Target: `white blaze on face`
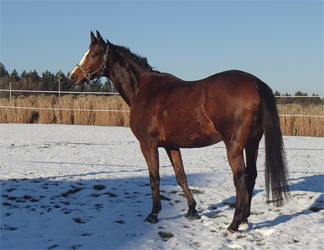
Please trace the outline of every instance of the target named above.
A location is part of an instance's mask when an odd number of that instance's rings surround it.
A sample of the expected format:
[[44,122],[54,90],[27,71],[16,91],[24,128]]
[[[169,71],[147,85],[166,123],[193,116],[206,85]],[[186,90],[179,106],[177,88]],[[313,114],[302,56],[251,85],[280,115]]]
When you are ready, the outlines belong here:
[[[82,68],[83,66],[83,64],[86,58],[90,51],[90,48],[84,55],[80,62],[77,64],[80,65]],[[73,74],[78,67],[76,65],[75,68],[72,70],[71,75]]]

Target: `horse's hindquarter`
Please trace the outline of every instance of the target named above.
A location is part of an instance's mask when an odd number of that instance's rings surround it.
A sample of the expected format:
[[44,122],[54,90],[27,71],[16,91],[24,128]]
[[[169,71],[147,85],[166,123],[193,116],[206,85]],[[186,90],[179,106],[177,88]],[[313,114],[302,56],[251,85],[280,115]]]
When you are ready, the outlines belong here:
[[259,80],[254,75],[239,71],[228,71],[226,72],[220,73],[211,78],[210,82],[206,91],[206,100],[205,109],[207,114],[213,122],[216,129],[221,133],[223,138],[229,135],[233,137],[242,125],[247,127],[243,129],[260,130],[260,120],[258,120],[260,101],[260,97],[257,84]]

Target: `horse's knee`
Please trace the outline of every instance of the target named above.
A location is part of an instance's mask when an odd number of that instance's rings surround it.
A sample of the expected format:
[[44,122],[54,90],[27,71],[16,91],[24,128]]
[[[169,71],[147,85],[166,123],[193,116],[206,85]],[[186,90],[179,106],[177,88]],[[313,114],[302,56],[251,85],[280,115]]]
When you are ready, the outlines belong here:
[[176,180],[179,186],[180,184],[181,188],[182,186],[187,184],[187,179],[185,175],[177,175],[176,178]]
[[159,187],[160,183],[160,178],[158,177],[150,177],[150,185],[152,189],[157,188],[155,187]]
[[246,187],[246,184],[248,180],[248,176],[249,177],[247,173],[246,174],[244,170],[240,171],[237,171],[236,174],[235,173],[233,180],[234,178],[234,184],[236,188],[242,188]]

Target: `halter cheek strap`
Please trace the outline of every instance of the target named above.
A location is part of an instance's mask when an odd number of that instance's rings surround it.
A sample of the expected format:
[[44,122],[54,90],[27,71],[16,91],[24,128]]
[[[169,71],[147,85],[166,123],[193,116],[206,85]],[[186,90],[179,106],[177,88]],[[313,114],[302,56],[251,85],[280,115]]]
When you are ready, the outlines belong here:
[[98,77],[104,76],[103,75],[105,70],[107,66],[108,56],[109,47],[109,43],[107,39],[107,45],[106,49],[101,66],[97,69],[89,73],[87,72],[86,71],[82,66],[78,64],[76,65],[84,74],[87,80],[90,81],[92,76],[96,74],[101,71],[102,71],[101,76]]

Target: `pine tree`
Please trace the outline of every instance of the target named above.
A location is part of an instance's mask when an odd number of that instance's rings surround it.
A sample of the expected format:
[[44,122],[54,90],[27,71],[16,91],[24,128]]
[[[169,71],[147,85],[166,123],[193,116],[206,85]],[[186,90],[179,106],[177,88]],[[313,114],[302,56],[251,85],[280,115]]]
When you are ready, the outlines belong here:
[[46,90],[58,90],[58,88],[56,82],[55,77],[50,71],[46,70],[46,71],[42,73],[41,81],[43,82],[43,89]]
[[10,75],[10,78],[15,81],[19,81],[20,79],[18,72],[17,72],[15,68]]
[[2,78],[6,76],[9,76],[9,74],[4,65],[0,62],[0,78]]
[[60,78],[61,76],[61,81],[60,79],[61,85],[61,91],[71,91],[72,87],[72,85],[70,83],[69,79],[63,72],[59,71],[56,75],[57,82],[59,78],[59,73],[61,73]]

